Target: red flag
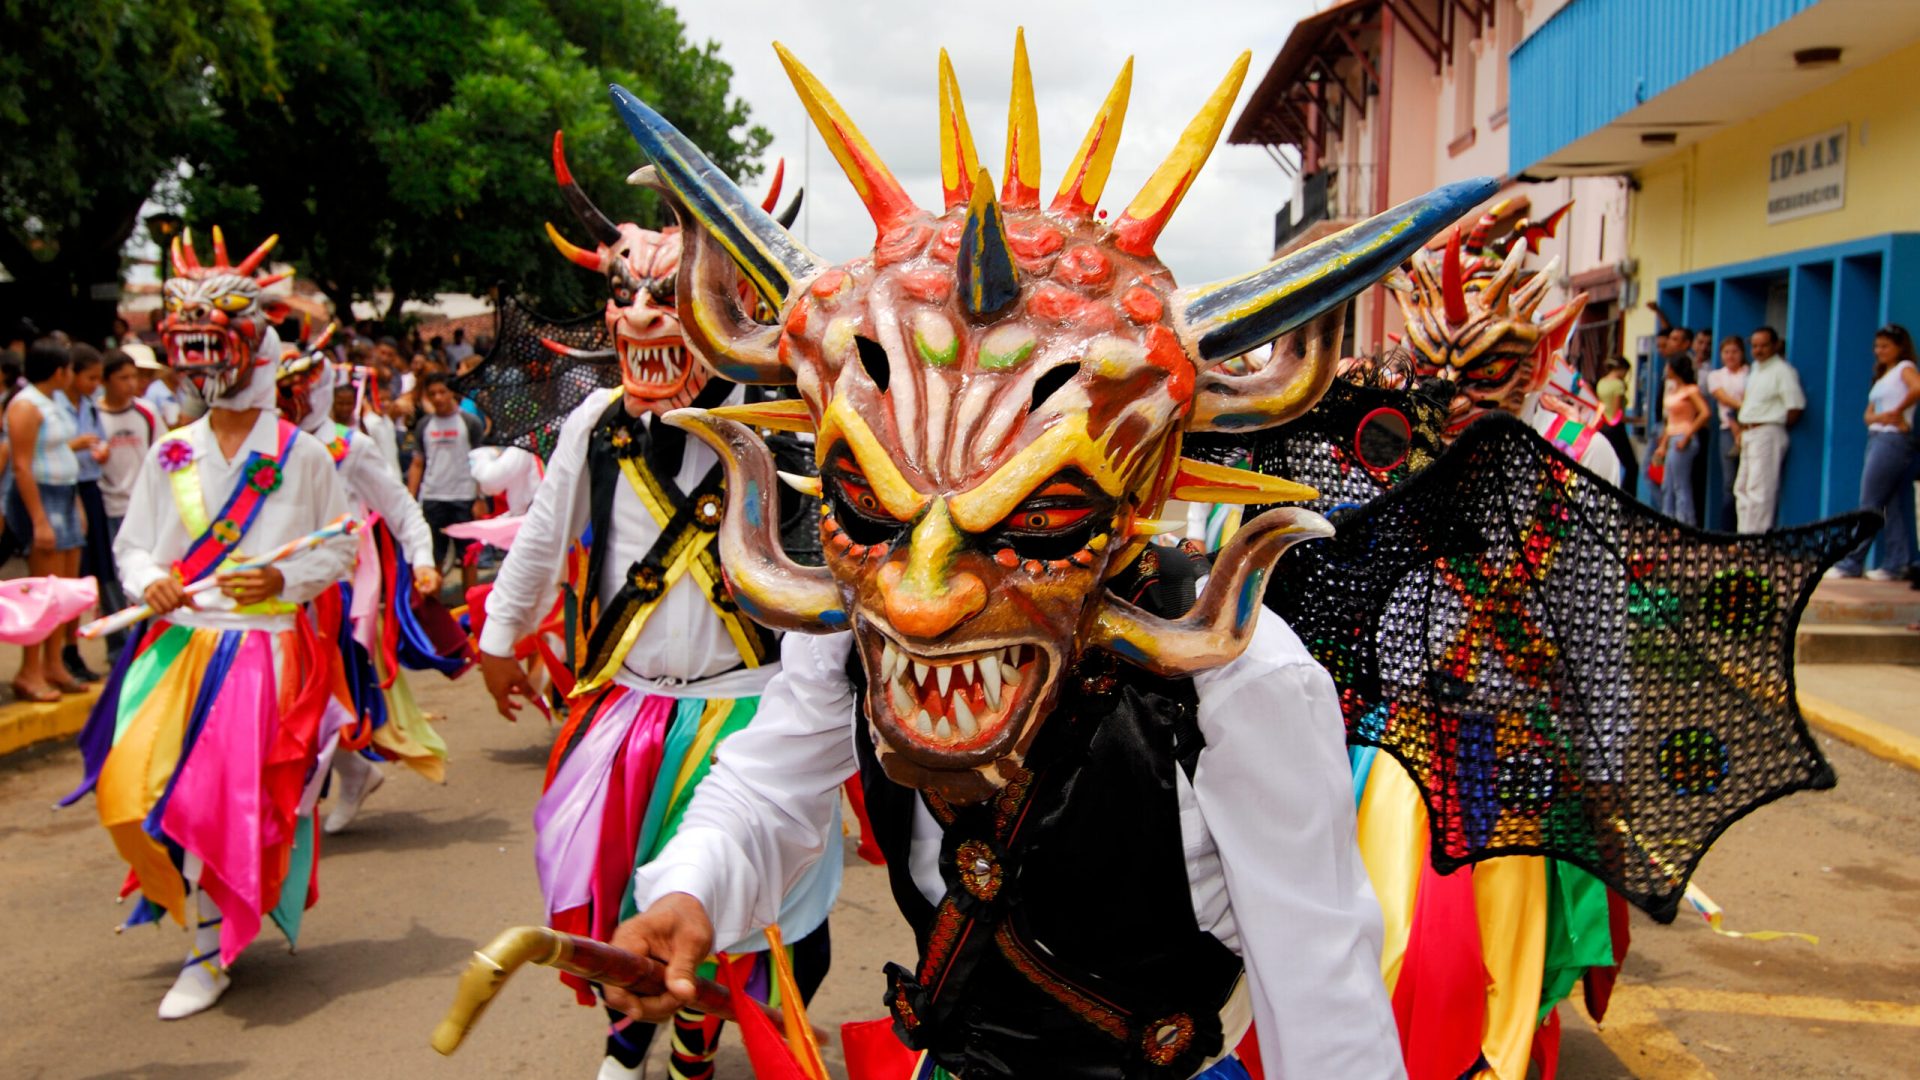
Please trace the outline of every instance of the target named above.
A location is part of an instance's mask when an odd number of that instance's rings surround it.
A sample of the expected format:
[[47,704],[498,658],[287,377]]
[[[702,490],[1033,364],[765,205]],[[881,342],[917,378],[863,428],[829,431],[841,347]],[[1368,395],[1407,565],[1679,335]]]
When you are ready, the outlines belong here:
[[901,1043],[893,1031],[891,1018],[844,1023],[841,1027],[843,1052],[849,1080],[906,1080],[912,1076],[919,1055]]
[[782,1034],[768,1018],[760,1005],[749,996],[741,969],[729,964],[721,964],[719,972],[729,985],[741,1038],[757,1080],[809,1080],[807,1072],[787,1044]]

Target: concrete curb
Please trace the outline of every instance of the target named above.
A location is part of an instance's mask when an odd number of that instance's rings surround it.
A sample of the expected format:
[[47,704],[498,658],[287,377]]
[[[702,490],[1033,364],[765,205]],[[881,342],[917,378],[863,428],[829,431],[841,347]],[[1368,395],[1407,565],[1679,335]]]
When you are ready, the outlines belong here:
[[1812,726],[1881,758],[1920,772],[1920,738],[1846,708],[1803,692],[1798,695],[1801,711]]
[[14,702],[0,708],[0,755],[10,754],[42,742],[73,736],[81,730],[101,690],[101,684],[95,684],[84,693],[65,697],[56,703]]

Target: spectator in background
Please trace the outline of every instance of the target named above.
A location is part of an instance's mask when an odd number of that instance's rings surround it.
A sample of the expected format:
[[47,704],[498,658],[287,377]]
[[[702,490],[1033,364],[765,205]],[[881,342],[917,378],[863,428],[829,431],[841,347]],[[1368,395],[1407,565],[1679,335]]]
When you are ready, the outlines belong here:
[[461,410],[444,374],[431,372],[423,377],[421,399],[424,412],[413,430],[419,448],[408,471],[408,484],[433,532],[436,564],[444,571],[449,549],[460,562],[462,595],[470,585],[463,557],[467,543],[445,535],[446,526],[473,520],[478,490],[470,468],[469,452],[481,443],[482,423]]
[[[99,480],[109,451],[95,395],[101,384],[103,361],[101,355],[92,345],[74,344],[69,351],[71,374],[69,385],[51,396],[73,417],[79,438],[92,440],[91,445],[77,453],[76,499],[83,516],[85,543],[81,549],[78,573],[103,582],[117,575]],[[78,621],[68,625],[69,636],[59,658],[66,671],[82,683],[100,682],[101,676],[86,666],[71,631],[78,627]]]
[[11,349],[0,351],[0,408],[4,405],[23,382],[24,361],[22,352]]
[[1772,326],[1762,326],[1750,335],[1753,361],[1737,417],[1741,430],[1740,462],[1734,487],[1739,532],[1766,532],[1774,527],[1777,511],[1780,476],[1789,445],[1788,430],[1804,412],[1807,402],[1796,372],[1783,357],[1784,344]]
[[1709,370],[1713,344],[1712,330],[1703,328],[1693,332],[1690,347],[1690,352],[1696,377]]
[[470,357],[474,355],[474,348],[466,342],[466,331],[462,328],[457,328],[453,331],[451,343],[446,347],[446,356],[449,363],[457,369]]
[[[52,338],[42,338],[30,346],[25,358],[26,384],[7,406],[6,416],[13,484],[6,501],[4,517],[9,530],[23,540],[31,538],[27,558],[32,576],[77,577],[85,530],[76,490],[79,466],[75,451],[91,449],[92,439],[79,435],[71,413],[51,396],[71,383],[69,349]],[[18,700],[42,702],[57,701],[63,693],[80,693],[84,687],[58,663],[67,635],[60,626],[44,642],[24,648],[21,667],[11,686]]]
[[1690,352],[1672,357],[1666,365],[1663,405],[1663,432],[1653,458],[1656,463],[1664,463],[1661,504],[1661,512],[1688,525],[1699,525],[1694,495],[1693,472],[1702,439],[1699,435],[1709,421],[1709,407],[1697,385]]
[[145,382],[139,395],[166,428],[170,429],[182,423],[181,406],[177,390],[178,374],[160,361],[151,347],[137,343],[130,343],[121,349],[130,356]]
[[405,365],[402,359],[398,341],[391,337],[382,337],[377,340],[374,351],[374,365],[381,373],[386,398],[390,401],[397,400],[405,392],[400,380],[405,373]]
[[116,317],[113,321],[113,329],[112,334],[108,340],[109,345],[116,348],[129,341],[135,340],[130,322],[125,317]]
[[[1917,451],[1912,439],[1916,403],[1920,401],[1920,369],[1916,368],[1915,346],[1908,329],[1893,323],[1876,330],[1874,342],[1875,380],[1870,389],[1864,418],[1869,434],[1860,487],[1860,509],[1881,512],[1886,516],[1878,536],[1881,546],[1879,566],[1865,575],[1874,581],[1892,581],[1908,575],[1915,533],[1913,485]],[[1871,538],[1826,573],[1833,578],[1861,576],[1872,542]]]
[[[123,348],[107,352],[102,369],[102,398],[99,405],[99,419],[105,442],[105,456],[100,467],[99,488],[109,548],[125,516],[134,481],[148,451],[165,429],[151,408],[136,395],[140,376],[134,361]],[[110,613],[128,606],[114,563],[108,562],[109,569],[98,577],[101,611]],[[124,630],[108,637],[108,655],[117,655],[126,637]]]
[[1637,457],[1627,426],[1626,404],[1631,378],[1631,363],[1623,357],[1616,356],[1606,362],[1604,374],[1595,385],[1596,397],[1600,406],[1599,423],[1602,435],[1612,445],[1621,464],[1623,485],[1630,484],[1639,472]]
[[1715,403],[1717,418],[1715,449],[1720,460],[1724,489],[1713,526],[1723,531],[1736,531],[1737,523],[1734,491],[1738,463],[1740,432],[1737,414],[1743,400],[1748,376],[1746,342],[1736,335],[1728,335],[1721,340],[1719,352],[1720,364],[1706,375],[1704,385],[1707,396]]

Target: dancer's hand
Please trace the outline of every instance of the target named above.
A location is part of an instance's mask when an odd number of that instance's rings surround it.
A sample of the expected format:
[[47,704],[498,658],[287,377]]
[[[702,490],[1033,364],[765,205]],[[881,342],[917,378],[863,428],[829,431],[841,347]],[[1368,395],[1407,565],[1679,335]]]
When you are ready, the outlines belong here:
[[416,592],[425,596],[437,598],[443,583],[442,575],[436,568],[429,566],[416,566],[413,570],[413,584]]
[[217,579],[222,592],[242,607],[264,602],[278,597],[284,585],[284,575],[277,569],[270,566],[258,569],[237,571],[219,575]]
[[639,998],[628,991],[610,987],[604,989],[607,1004],[645,1022],[661,1023],[695,999],[696,989],[694,979],[696,967],[710,955],[713,945],[713,929],[702,904],[688,893],[672,893],[662,898],[639,915],[618,925],[609,944],[631,953],[659,960],[666,965],[666,993]]
[[144,591],[143,600],[156,616],[167,614],[182,607],[193,607],[193,601],[179,581],[170,576],[153,583]]
[[517,721],[517,712],[521,705],[515,698],[525,698],[529,704],[537,702],[537,696],[519,662],[511,657],[502,657],[480,652],[480,665],[487,690],[494,699],[498,710],[502,716],[511,721]]

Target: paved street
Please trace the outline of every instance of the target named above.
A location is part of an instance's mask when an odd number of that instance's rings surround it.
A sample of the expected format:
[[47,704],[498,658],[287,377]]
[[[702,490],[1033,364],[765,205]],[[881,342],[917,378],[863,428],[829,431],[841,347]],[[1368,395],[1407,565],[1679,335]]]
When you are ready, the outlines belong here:
[[[547,971],[528,970],[507,988],[456,1059],[439,1060],[425,1044],[471,947],[505,926],[538,920],[529,820],[549,736],[539,721],[512,726],[496,719],[475,680],[455,686],[420,681],[425,707],[455,717],[442,727],[456,753],[444,788],[394,770],[351,833],[326,843],[320,904],[309,916],[297,957],[269,930],[239,963],[235,987],[213,1012],[179,1023],[159,1023],[152,1014],[186,946],[177,928],[111,932],[125,910],[111,903],[123,871],[87,805],[59,813],[48,808],[77,778],[78,755],[64,747],[31,751],[0,762],[0,966],[11,973],[0,1010],[0,1058],[9,1077],[215,1080],[222,1077],[354,1078],[488,1076],[591,1077],[599,1059],[600,1014],[576,1007]],[[1597,1034],[1569,1005],[1561,1077],[1909,1077],[1920,1054],[1920,776],[1822,738],[1842,777],[1837,792],[1797,796],[1736,827],[1709,856],[1699,879],[1737,930],[1793,930],[1819,935],[1820,945],[1719,938],[1689,913],[1667,928],[1637,919],[1633,954],[1607,1030]],[[879,1015],[879,965],[912,954],[879,870],[852,863],[835,926],[836,964],[815,1013],[823,1023]],[[723,1075],[746,1075],[730,1050]]]

